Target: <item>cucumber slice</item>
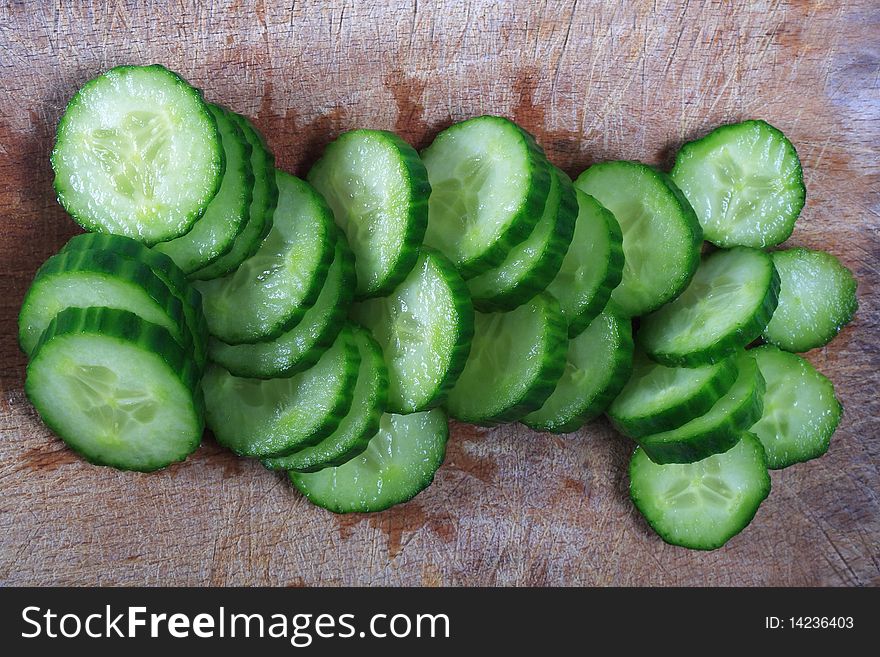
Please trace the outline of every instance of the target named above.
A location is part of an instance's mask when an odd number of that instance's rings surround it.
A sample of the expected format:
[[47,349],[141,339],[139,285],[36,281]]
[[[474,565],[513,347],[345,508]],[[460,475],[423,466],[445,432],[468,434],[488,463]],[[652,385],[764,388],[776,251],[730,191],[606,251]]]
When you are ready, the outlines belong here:
[[624,268],[624,259],[621,228],[613,214],[592,197],[576,189],[578,213],[573,239],[557,276],[547,288],[559,301],[568,325],[568,335],[572,338],[580,334],[605,308],[615,288],[620,284]]
[[761,248],[782,244],[791,234],[797,218],[805,202],[805,190],[801,165],[795,148],[779,130],[760,119],[719,127],[701,139],[685,144],[678,153],[671,176],[690,202],[698,217],[707,240],[721,247],[746,246]]
[[801,248],[770,253],[780,279],[779,303],[763,334],[765,340],[788,351],[803,352],[826,345],[847,324],[851,321],[858,307],[856,293],[857,283],[851,271],[844,266],[832,254]]
[[480,116],[456,124],[441,132],[421,154],[432,187],[425,243],[438,249],[450,258],[466,279],[475,276],[501,264],[512,247],[527,238],[541,216],[550,188],[549,166],[543,152],[530,135],[511,121],[498,116]]
[[235,271],[225,277],[194,283],[202,293],[204,310],[210,334],[228,344],[254,343],[271,340],[296,326],[316,300],[325,281],[335,250],[335,230],[329,208],[309,184],[282,171],[276,170],[279,198],[271,230],[257,252]]
[[187,328],[192,336],[194,357],[199,367],[203,369],[206,361],[207,337],[207,328],[202,309],[201,294],[191,286],[183,273],[169,257],[149,248],[137,240],[119,235],[95,233],[86,233],[72,237],[60,252],[88,250],[111,251],[119,255],[139,260],[148,266],[158,278],[164,282],[173,296],[181,302]]
[[351,302],[355,278],[353,258],[343,234],[338,231],[334,259],[328,271],[327,278],[314,305],[307,310],[302,320],[293,328],[272,340],[250,344],[229,345],[212,337],[209,343],[209,353],[212,361],[222,366],[235,376],[266,379],[288,377],[310,368],[332,344],[344,325]]
[[201,280],[207,280],[226,275],[255,253],[272,227],[272,219],[278,196],[278,190],[275,179],[275,159],[262,137],[247,118],[229,111],[227,116],[238,125],[251,148],[251,166],[254,178],[251,201],[245,226],[235,239],[231,249],[212,263],[194,272],[191,277]]
[[819,457],[828,450],[831,438],[843,414],[843,408],[835,396],[833,383],[820,373],[807,361],[797,355],[784,352],[771,345],[766,345],[751,351],[766,382],[762,416],[750,429],[761,441],[767,454],[770,469],[778,469]]
[[261,458],[286,455],[300,448],[315,444],[334,432],[350,408],[360,363],[360,358],[351,327],[346,327],[339,335],[333,345],[312,368],[290,378],[263,380],[234,377],[218,366],[209,366],[203,380],[208,426],[213,432],[218,442],[240,455]]
[[725,452],[739,440],[741,433],[749,428],[760,418],[763,411],[763,398],[765,390],[765,382],[754,358],[750,352],[742,352],[737,357],[738,376],[736,380],[726,394],[713,405],[708,412],[672,430],[640,437],[638,443],[649,457],[656,463],[688,463],[698,461],[713,454]]
[[168,256],[188,275],[212,263],[231,250],[236,239],[247,223],[254,185],[254,178],[251,163],[251,147],[237,123],[230,117],[231,113],[218,105],[208,104],[217,122],[226,158],[226,168],[221,185],[216,195],[211,201],[200,220],[186,234],[169,241],[159,243],[152,247]]
[[287,456],[265,459],[262,463],[269,468],[313,472],[329,467],[342,465],[363,452],[379,429],[380,421],[386,406],[388,389],[388,374],[380,347],[365,329],[355,327],[354,334],[361,361],[350,410],[333,433],[314,446],[306,447]]
[[533,429],[558,433],[566,433],[578,430],[587,422],[601,414],[612,400],[616,397],[626,382],[632,370],[633,348],[631,321],[610,306],[576,337],[569,341],[565,369],[552,394],[539,409],[525,416],[522,422]]
[[619,431],[633,439],[674,429],[708,412],[722,396],[728,393],[738,376],[738,358],[730,357],[717,363],[695,368],[671,368],[651,361],[642,352],[635,357],[633,374],[621,392],[608,409],[608,416]]
[[475,308],[482,312],[505,311],[511,310],[528,301],[547,287],[558,273],[571,243],[578,214],[578,203],[573,185],[568,176],[556,167],[550,166],[551,182],[549,194],[541,218],[528,238],[512,248],[501,264],[469,280],[468,285]]
[[192,87],[176,74],[158,65],[116,67],[86,83],[71,99],[60,121],[51,160],[55,176],[54,185],[59,201],[68,213],[86,230],[126,235],[149,244],[171,239],[186,233],[202,215],[220,187],[224,175],[225,159],[216,121],[203,100],[200,91]]
[[27,368],[25,391],[45,423],[69,446],[92,463],[127,470],[152,471],[184,459],[199,446],[204,427],[202,397],[198,387],[199,369],[166,330],[127,311],[107,308],[69,308],[62,311],[49,323]]
[[618,161],[595,164],[581,174],[574,185],[593,197],[614,215],[622,230],[625,259],[622,280],[612,294],[612,298],[623,311],[631,316],[646,314],[673,299],[684,290],[697,268],[702,240],[702,231],[696,216],[685,198],[668,176],[640,162]]
[[492,314],[476,313],[473,341],[467,362],[457,382],[449,394],[446,406],[451,416],[462,421],[485,425],[516,421],[544,405],[565,370],[567,350],[566,325],[557,300],[545,291],[514,311]]
[[289,472],[289,477],[294,486],[314,504],[336,513],[363,512],[376,512],[410,500],[430,485],[437,470],[444,460],[448,435],[448,422],[441,408],[429,411],[406,415],[383,414],[379,432],[371,439],[365,452],[344,464],[312,473]]
[[388,410],[393,413],[410,413],[428,409],[441,404],[461,372],[467,359],[473,334],[474,314],[465,284],[451,263],[441,254],[429,248],[423,248],[416,265],[407,277],[389,297],[366,301],[353,307],[351,314],[354,319],[369,329],[382,348],[389,375]]
[[186,328],[182,304],[149,266],[137,260],[108,251],[75,250],[60,253],[50,258],[40,267],[30,288],[25,296],[19,315],[19,344],[25,354],[32,355],[39,338],[54,316],[68,307],[84,308],[94,306],[104,306],[133,312],[147,321],[165,328],[184,349],[192,349],[192,337]]
[[328,202],[339,225],[345,233],[354,254],[357,279],[356,298],[383,296],[393,291],[414,266],[424,237],[428,219],[428,198],[431,190],[426,169],[414,148],[395,134],[386,131],[361,129],[344,133],[327,147],[322,157],[309,172],[308,179]]
[[651,358],[665,365],[695,367],[727,358],[732,351],[742,348],[760,336],[773,314],[779,298],[779,277],[770,257],[761,251],[747,247],[737,247],[731,250],[714,252],[705,259],[687,289],[674,301],[642,320],[638,338],[640,344]]
[[748,525],[754,517],[760,505],[770,492],[771,484],[763,449],[757,438],[745,432],[736,445],[725,453],[711,456],[695,463],[685,464],[658,465],[652,461],[642,449],[636,449],[630,463],[630,494],[635,505],[658,535],[667,543],[692,549],[710,550],[719,548]]

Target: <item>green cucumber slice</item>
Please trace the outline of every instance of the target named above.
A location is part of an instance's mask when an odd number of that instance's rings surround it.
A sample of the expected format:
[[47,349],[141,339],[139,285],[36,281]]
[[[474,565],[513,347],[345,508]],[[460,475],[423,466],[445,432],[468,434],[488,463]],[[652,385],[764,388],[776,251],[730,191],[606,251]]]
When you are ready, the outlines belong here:
[[108,251],[75,250],[60,253],[50,258],[40,267],[30,288],[25,296],[19,315],[19,344],[25,354],[32,355],[41,335],[55,315],[69,307],[84,308],[94,306],[104,306],[133,312],[147,321],[165,328],[184,349],[192,349],[192,337],[187,330],[181,302],[149,266],[137,260]]
[[172,295],[181,302],[187,328],[192,336],[194,358],[201,369],[206,363],[207,336],[207,328],[202,309],[201,294],[191,286],[183,273],[170,258],[154,250],[147,248],[142,242],[119,235],[95,233],[86,233],[75,236],[62,248],[61,252],[86,250],[111,251],[121,256],[137,259],[147,265],[167,286]]
[[475,308],[483,312],[506,311],[514,309],[547,288],[559,271],[573,236],[578,211],[577,200],[572,182],[565,173],[551,165],[551,182],[549,194],[541,217],[529,237],[511,249],[501,264],[471,279],[467,283]]
[[425,243],[436,248],[450,258],[466,279],[478,275],[503,262],[511,248],[528,237],[542,214],[550,188],[549,166],[543,152],[530,135],[510,120],[496,116],[480,116],[456,124],[439,133],[432,144],[422,152],[422,159],[427,170],[431,188]]
[[474,314],[465,284],[449,260],[433,249],[423,248],[415,267],[389,297],[365,301],[352,307],[351,316],[369,329],[382,348],[389,374],[388,410],[393,413],[410,413],[428,409],[441,404],[458,378],[467,359],[473,334]]
[[778,302],[780,280],[770,257],[761,251],[747,247],[737,247],[730,250],[716,251],[704,260],[687,289],[674,301],[642,320],[638,338],[639,343],[651,358],[666,365],[695,367],[727,358],[731,352],[744,347],[760,336],[773,314]]
[[410,500],[430,485],[437,470],[444,460],[448,433],[448,423],[444,412],[440,408],[429,411],[406,415],[383,414],[378,433],[371,439],[365,452],[342,465],[311,473],[290,472],[289,477],[294,486],[314,504],[336,513],[365,512],[376,512]]
[[587,422],[601,414],[620,391],[626,382],[632,369],[633,349],[631,321],[610,306],[576,337],[569,341],[565,369],[553,392],[539,409],[525,416],[521,422],[535,430],[557,433],[568,433],[578,430]]
[[624,267],[624,258],[621,228],[613,214],[592,197],[576,189],[578,212],[573,239],[557,276],[547,288],[559,301],[568,325],[568,335],[572,338],[580,334],[605,308],[615,288],[621,283]]
[[247,118],[228,111],[229,118],[236,122],[251,148],[251,166],[254,178],[251,201],[245,226],[235,239],[231,249],[209,265],[198,270],[191,275],[194,279],[207,280],[223,276],[234,270],[245,260],[253,255],[262,243],[272,226],[272,219],[278,196],[278,190],[275,179],[275,159],[262,137]]
[[760,505],[770,492],[771,484],[763,448],[756,437],[745,432],[735,446],[724,453],[711,456],[696,463],[660,465],[653,462],[642,449],[636,449],[630,463],[630,494],[635,505],[658,535],[667,543],[692,549],[711,550],[719,548],[748,525],[754,517]]
[[237,123],[230,117],[231,113],[218,105],[208,104],[216,120],[222,140],[226,161],[226,169],[219,190],[208,206],[200,220],[185,234],[172,240],[156,244],[153,248],[167,255],[188,275],[214,262],[232,249],[234,242],[247,223],[254,185],[254,178],[251,163],[251,147]]
[[68,308],[56,315],[48,325],[28,366],[24,390],[45,423],[69,446],[92,463],[127,470],[152,471],[184,459],[199,446],[204,427],[202,398],[198,385],[200,370],[164,328],[148,322],[128,311],[106,308]]
[[60,121],[51,160],[55,176],[54,185],[60,204],[85,230],[125,235],[150,244],[175,238],[187,232],[205,211],[220,186],[224,175],[225,159],[217,125],[199,90],[192,87],[176,74],[158,65],[116,67],[89,81],[71,99]]
[[574,186],[593,197],[614,215],[622,230],[625,259],[622,280],[612,293],[612,298],[623,311],[631,316],[642,315],[654,310],[673,299],[686,287],[698,266],[702,239],[702,231],[696,216],[686,199],[667,175],[639,162],[616,161],[595,164],[578,177]]
[[720,127],[701,139],[685,144],[678,153],[671,176],[690,202],[700,221],[707,240],[721,247],[745,246],[764,248],[780,244],[789,238],[805,201],[805,189],[800,161],[794,147],[781,131],[762,120],[750,120]]
[[765,340],[788,351],[803,352],[826,345],[851,320],[859,307],[856,295],[857,282],[851,271],[843,265],[830,253],[799,248],[770,253],[780,279],[779,303],[763,334]]
[[674,429],[708,412],[722,396],[728,393],[738,376],[738,361],[736,357],[730,357],[717,363],[695,368],[670,368],[652,361],[641,352],[635,357],[633,374],[619,395],[608,408],[608,416],[619,431],[633,439]]
[[267,380],[234,377],[216,365],[208,366],[203,381],[208,425],[220,444],[243,456],[262,458],[286,455],[300,448],[316,444],[336,430],[351,405],[360,362],[360,358],[351,327],[342,330],[331,348],[327,350],[313,367],[293,377]]
[[323,155],[308,174],[308,179],[328,202],[339,225],[346,235],[355,257],[357,281],[355,296],[359,299],[386,295],[393,291],[414,266],[424,237],[428,219],[428,198],[431,190],[426,169],[414,148],[389,131],[360,129],[344,133],[328,146]]
[[235,376],[266,379],[288,377],[310,368],[333,343],[345,323],[352,297],[355,279],[353,258],[343,234],[338,231],[334,259],[328,271],[327,278],[314,305],[308,309],[300,322],[293,328],[272,340],[250,344],[229,345],[212,337],[209,343],[209,353],[212,361],[222,366]]
[[334,253],[336,231],[328,206],[308,183],[276,169],[279,198],[270,232],[256,253],[235,271],[224,277],[195,283],[203,297],[203,306],[210,334],[228,344],[254,343],[271,340],[296,326],[316,300],[325,281]]
[[832,382],[819,372],[807,361],[797,355],[784,352],[770,344],[751,350],[766,383],[762,416],[750,429],[761,441],[767,454],[768,465],[772,469],[778,469],[819,457],[828,450],[831,438],[843,414],[843,409],[835,394]]
[[688,463],[700,460],[712,454],[721,453],[729,449],[739,440],[741,433],[750,427],[760,418],[763,411],[763,400],[765,389],[765,382],[754,358],[750,352],[742,352],[737,357],[738,376],[730,389],[704,414],[672,430],[640,437],[637,442],[651,459],[657,463]]
[[518,308],[506,313],[475,313],[474,335],[468,360],[457,382],[449,394],[446,405],[451,416],[458,420],[485,425],[516,421],[542,406],[550,396],[565,368],[567,351],[566,326],[558,301],[548,293],[544,292]]
[[365,329],[354,327],[354,336],[361,359],[351,407],[334,432],[316,445],[299,450],[287,456],[265,459],[262,464],[271,469],[283,469],[310,472],[341,465],[362,453],[367,447],[371,438],[377,433],[387,403],[388,375],[380,347]]

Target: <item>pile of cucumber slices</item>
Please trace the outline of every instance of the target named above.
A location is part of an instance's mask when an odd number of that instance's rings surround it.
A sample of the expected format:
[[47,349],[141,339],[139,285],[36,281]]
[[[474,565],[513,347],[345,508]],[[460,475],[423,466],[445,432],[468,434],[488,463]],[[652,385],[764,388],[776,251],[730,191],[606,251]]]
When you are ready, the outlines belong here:
[[76,92],[60,122],[52,158],[58,201],[88,233],[76,237],[40,268],[20,310],[20,345],[28,357],[26,392],[47,425],[90,462],[141,472],[184,460],[199,444],[206,424],[221,445],[283,472],[310,501],[337,513],[378,511],[406,501],[428,486],[445,457],[449,418],[488,426],[517,421],[539,431],[570,433],[602,414],[638,444],[629,467],[633,503],[666,542],[691,548],[716,549],[746,526],[770,491],[769,471],[824,454],[842,413],[831,383],[796,353],[825,345],[857,310],[854,276],[830,254],[799,248],[766,252],[789,238],[806,197],[797,152],[781,132],[759,120],[725,126],[682,148],[669,175],[632,160],[598,163],[573,180],[552,164],[531,135],[508,119],[484,115],[448,127],[421,154],[390,131],[356,130],[339,135],[303,180],[275,168],[273,155],[249,119],[203,99],[201,92],[162,66],[122,66],[96,77]]

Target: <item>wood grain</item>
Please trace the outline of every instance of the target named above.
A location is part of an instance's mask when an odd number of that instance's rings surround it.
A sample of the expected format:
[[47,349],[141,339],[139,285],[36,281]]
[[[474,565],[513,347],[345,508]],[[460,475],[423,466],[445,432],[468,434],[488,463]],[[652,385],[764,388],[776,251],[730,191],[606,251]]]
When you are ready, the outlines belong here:
[[[550,584],[879,585],[880,579],[878,343],[880,171],[880,11],[876,2],[587,2],[583,0],[506,2],[298,1],[284,7],[270,2],[6,3],[0,10],[0,217],[0,494],[0,584],[295,584],[546,585]],[[847,411],[827,457],[773,474],[773,492],[749,528],[720,551],[702,554],[666,546],[650,531],[627,500],[625,468],[632,446],[600,421],[570,437],[550,437],[513,426],[491,430],[455,425],[446,462],[433,487],[410,503],[380,515],[337,518],[309,505],[278,477],[207,442],[188,462],[156,474],[137,476],[89,466],[74,457],[43,427],[22,393],[24,360],[15,343],[17,306],[38,265],[78,231],[53,200],[48,157],[57,120],[68,98],[85,80],[118,63],[164,63],[205,89],[206,96],[255,118],[285,168],[301,175],[338,131],[357,126],[394,129],[420,147],[452,121],[482,113],[507,114],[536,134],[554,161],[574,176],[595,160],[633,158],[667,166],[680,143],[726,121],[759,116],[782,128],[797,146],[804,164],[809,200],[790,243],[831,250],[857,273],[861,307],[855,322],[828,347],[809,356],[833,381]]]

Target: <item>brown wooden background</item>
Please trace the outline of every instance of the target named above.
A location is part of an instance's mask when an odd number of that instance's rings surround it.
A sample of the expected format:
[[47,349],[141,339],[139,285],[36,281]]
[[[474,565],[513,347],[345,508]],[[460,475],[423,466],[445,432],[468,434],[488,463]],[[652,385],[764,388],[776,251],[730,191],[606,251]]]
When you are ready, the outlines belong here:
[[[326,0],[285,4],[118,2],[5,3],[0,12],[0,459],[0,584],[421,584],[431,585],[662,584],[880,584],[878,279],[880,187],[880,13],[877,2],[590,2],[582,1],[460,2]],[[339,518],[310,506],[278,477],[207,442],[187,463],[147,476],[92,467],[75,458],[41,424],[22,393],[24,361],[15,344],[17,306],[37,267],[77,230],[53,200],[48,157],[57,120],[68,98],[85,80],[118,63],[164,63],[205,89],[206,96],[256,118],[284,168],[302,175],[330,138],[350,127],[392,128],[420,147],[454,120],[482,113],[507,114],[535,133],[554,161],[574,176],[597,159],[636,158],[668,166],[679,144],[720,123],[750,117],[765,118],[785,131],[797,146],[805,167],[809,201],[790,243],[832,250],[859,277],[861,309],[855,323],[828,347],[809,356],[833,380],[847,411],[827,457],[773,474],[773,492],[750,527],[721,550],[706,555],[667,546],[652,534],[627,500],[625,466],[632,446],[601,422],[563,439],[512,427],[488,431],[456,425],[437,483],[411,503],[379,515]]]

